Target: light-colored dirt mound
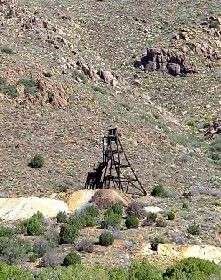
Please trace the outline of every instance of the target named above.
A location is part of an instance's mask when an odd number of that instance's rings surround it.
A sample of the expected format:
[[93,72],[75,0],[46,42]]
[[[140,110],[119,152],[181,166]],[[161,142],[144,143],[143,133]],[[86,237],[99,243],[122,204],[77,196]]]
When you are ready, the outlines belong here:
[[70,211],[73,212],[79,210],[80,210],[86,206],[89,202],[96,192],[96,190],[78,190],[70,195],[67,201],[68,206]]
[[95,203],[100,209],[109,207],[110,206],[115,202],[119,202],[126,206],[131,202],[134,201],[129,196],[122,192],[116,190],[108,189],[90,190],[84,189],[86,190],[79,190],[73,193],[68,197],[67,202],[70,211],[73,212],[80,210],[87,206],[90,202]]
[[126,206],[134,200],[126,194],[120,191],[115,190],[111,189],[99,189],[101,190],[97,190],[95,194],[92,198],[91,201],[95,203],[100,208],[106,208],[110,206],[114,203],[119,202],[117,203],[121,203],[125,206]]
[[5,220],[5,221],[25,219],[31,217],[35,212],[36,214],[39,210],[45,217],[55,217],[59,211],[68,212],[68,207],[66,203],[62,201],[49,198],[30,197],[24,198],[25,197],[22,197],[18,198],[0,198],[0,219]]
[[148,244],[143,247],[141,251],[141,255],[146,256],[151,256],[155,254],[173,259],[179,260],[184,258],[195,257],[208,260],[213,261],[218,264],[221,263],[221,248],[209,245],[188,245],[166,244],[159,244],[157,250],[157,252],[152,251],[150,248],[150,244]]

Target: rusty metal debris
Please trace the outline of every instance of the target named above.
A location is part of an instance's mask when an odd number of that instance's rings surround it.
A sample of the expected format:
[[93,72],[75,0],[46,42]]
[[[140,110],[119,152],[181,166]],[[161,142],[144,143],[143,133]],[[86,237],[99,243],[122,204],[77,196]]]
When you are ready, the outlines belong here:
[[104,189],[115,188],[127,193],[135,190],[139,191],[139,194],[145,195],[147,194],[130,163],[124,150],[120,140],[120,136],[117,131],[117,128],[109,128],[107,135],[103,137],[103,161],[98,163],[97,167],[93,171],[88,173],[85,185],[85,188],[90,189]]

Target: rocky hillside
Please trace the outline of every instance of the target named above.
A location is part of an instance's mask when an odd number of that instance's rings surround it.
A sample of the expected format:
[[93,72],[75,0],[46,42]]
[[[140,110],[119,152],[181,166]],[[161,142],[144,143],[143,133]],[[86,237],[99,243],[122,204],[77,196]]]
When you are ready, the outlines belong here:
[[[220,166],[209,157],[210,142],[204,139],[205,126],[219,113],[220,103],[221,21],[218,0],[198,2],[194,1],[148,1],[97,1],[79,0],[52,1],[0,0],[0,84],[1,150],[0,187],[3,195],[19,195],[49,193],[61,188],[83,188],[86,174],[101,157],[101,138],[110,125],[117,126],[122,135],[122,141],[133,166],[148,192],[152,189],[153,185],[161,181],[172,195],[179,195],[190,188],[200,189],[204,194],[219,193],[220,179]],[[46,160],[43,169],[31,169],[28,164],[35,153],[41,153]]]

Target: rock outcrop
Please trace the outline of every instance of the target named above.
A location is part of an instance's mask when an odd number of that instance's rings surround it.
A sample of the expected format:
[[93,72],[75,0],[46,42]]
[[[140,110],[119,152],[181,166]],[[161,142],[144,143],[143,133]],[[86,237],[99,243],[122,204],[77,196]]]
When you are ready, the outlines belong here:
[[143,57],[142,57],[140,61],[136,61],[134,66],[144,70],[155,71],[153,70],[160,71],[165,71],[170,74],[174,76],[185,76],[188,74],[192,74],[197,72],[196,67],[192,64],[187,61],[187,59],[184,54],[175,52],[166,48],[150,48],[152,49],[147,49],[147,54]]
[[76,64],[76,68],[89,78],[95,82],[103,82],[113,87],[115,87],[118,83],[118,76],[114,73],[106,70],[98,69],[95,68],[81,61],[77,61]]

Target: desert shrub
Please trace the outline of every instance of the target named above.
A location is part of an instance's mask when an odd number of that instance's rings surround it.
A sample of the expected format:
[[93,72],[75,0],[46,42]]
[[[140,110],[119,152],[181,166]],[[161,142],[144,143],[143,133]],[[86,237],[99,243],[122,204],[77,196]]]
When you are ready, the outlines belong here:
[[80,233],[80,229],[76,227],[75,227],[71,224],[63,224],[60,229],[59,238],[59,244],[70,244],[74,242],[77,237],[78,237]]
[[68,224],[69,224],[73,227],[80,230],[86,226],[85,217],[83,216],[70,216],[68,220]]
[[108,277],[109,275],[108,279],[111,280],[126,280],[130,279],[128,277],[128,272],[125,268],[119,267],[114,267],[108,270]]
[[11,228],[3,226],[4,225],[0,225],[0,237],[5,237],[12,238],[15,234],[15,230]]
[[117,214],[121,216],[122,216],[123,212],[123,204],[118,202],[114,203],[113,204],[111,207],[111,208],[115,214]]
[[23,261],[27,258],[27,254],[31,251],[31,247],[28,241],[22,240],[21,238],[15,237],[10,239],[10,238],[5,237],[1,237],[0,240],[0,251],[1,259],[5,262],[9,264],[17,264]]
[[167,213],[167,219],[170,220],[174,220],[176,216],[174,212],[172,211],[171,211]]
[[24,87],[26,95],[27,94],[33,95],[37,93],[39,89],[38,88],[38,83],[33,80],[29,79],[20,79],[18,82],[18,84],[22,84]]
[[65,212],[59,211],[56,217],[58,223],[63,223],[67,222],[67,214]]
[[34,277],[29,273],[24,271],[23,269],[15,267],[15,266],[8,265],[4,263],[0,263],[0,279],[3,280],[25,280],[34,280]]
[[141,261],[143,262],[137,262],[132,264],[129,268],[129,280],[158,280],[162,279],[162,274],[160,270],[156,267],[152,265],[145,261]]
[[80,80],[83,81],[81,82],[85,84],[89,81],[88,80],[87,76],[78,70],[73,70],[72,75],[73,78],[78,81]]
[[166,227],[167,223],[166,225],[166,221],[165,221],[161,218],[160,218],[156,220],[156,227]]
[[81,264],[81,259],[80,255],[79,255],[74,251],[71,252],[65,256],[64,260],[63,261],[63,265],[65,266],[74,265]]
[[208,157],[212,159],[215,163],[220,163],[221,157],[221,137],[217,137],[216,139],[211,142],[208,150]]
[[11,48],[7,47],[5,47],[1,49],[2,52],[8,54],[14,54],[14,52]]
[[39,235],[43,234],[44,230],[43,221],[43,217],[42,213],[38,212],[39,213],[35,214],[30,218],[21,222],[19,226],[19,229],[21,233],[32,236]]
[[151,192],[151,195],[157,197],[157,196],[160,197],[164,197],[166,194],[166,192],[162,184],[158,184],[154,186]]
[[42,238],[37,239],[34,243],[33,245],[33,249],[32,249],[34,254],[39,257],[41,257],[47,252],[48,252],[51,247],[48,240],[42,237]]
[[182,205],[182,209],[188,209],[188,203],[187,202],[183,202]]
[[106,229],[110,227],[117,228],[120,226],[122,217],[120,216],[122,215],[117,214],[116,215],[110,207],[109,209],[107,209],[104,215],[104,220],[102,224],[102,228],[106,228]]
[[102,94],[107,94],[107,89],[103,87],[95,85],[93,85],[92,88],[95,92],[98,92]]
[[125,224],[128,229],[131,228],[138,228],[139,224],[139,219],[135,216],[127,216],[125,223]]
[[197,258],[188,258],[182,260],[173,266],[167,269],[165,273],[163,273],[163,279],[169,279],[173,280],[184,279],[201,280],[216,279],[221,279],[221,267],[213,262],[210,261]]
[[93,205],[89,205],[91,206],[87,206],[84,210],[84,215],[94,217],[98,217],[99,215],[99,211],[98,207],[97,207]]
[[200,233],[200,225],[198,224],[196,224],[195,220],[194,223],[189,225],[187,229],[187,232],[192,235],[199,235]]
[[41,263],[41,266],[46,267],[55,267],[62,264],[63,260],[63,257],[62,257],[57,249],[53,248],[54,249],[51,249],[43,255]]
[[80,218],[81,216],[82,221],[84,221],[83,223],[85,227],[92,227],[96,226],[99,213],[99,209],[95,206],[93,205],[89,205],[91,206],[86,207],[83,212],[82,211]]
[[12,98],[16,98],[18,95],[17,89],[15,85],[13,85],[7,84],[6,80],[0,77],[0,91],[7,95],[8,97]]
[[43,156],[39,154],[36,154],[32,159],[29,165],[33,168],[41,168],[44,164],[45,161],[44,160]]
[[85,216],[84,219],[85,223],[85,227],[95,227],[97,224],[97,218],[95,217],[89,216]]
[[114,237],[112,233],[108,232],[103,232],[99,237],[99,244],[102,246],[107,246],[112,245],[114,241]]
[[156,222],[157,217],[157,213],[149,212],[148,212],[147,216],[148,220],[155,222]]
[[135,216],[140,219],[140,218],[144,218],[146,215],[146,213],[144,209],[144,205],[141,203],[137,202],[133,202],[129,204],[126,210],[127,215],[130,216]]
[[[97,266],[93,267],[85,266],[78,264],[74,266],[71,265],[67,267],[62,266],[57,268],[51,269],[45,269],[40,272],[36,279],[39,280],[91,280],[110,280],[107,272],[105,269]],[[122,279],[112,279],[115,280],[124,280]]]
[[80,252],[92,253],[94,249],[94,245],[92,241],[90,240],[88,240],[84,239],[80,241],[76,246],[76,250]]
[[164,237],[162,236],[158,236],[151,238],[150,242],[151,246],[151,249],[155,251],[157,250],[158,244],[164,244],[166,242]]

